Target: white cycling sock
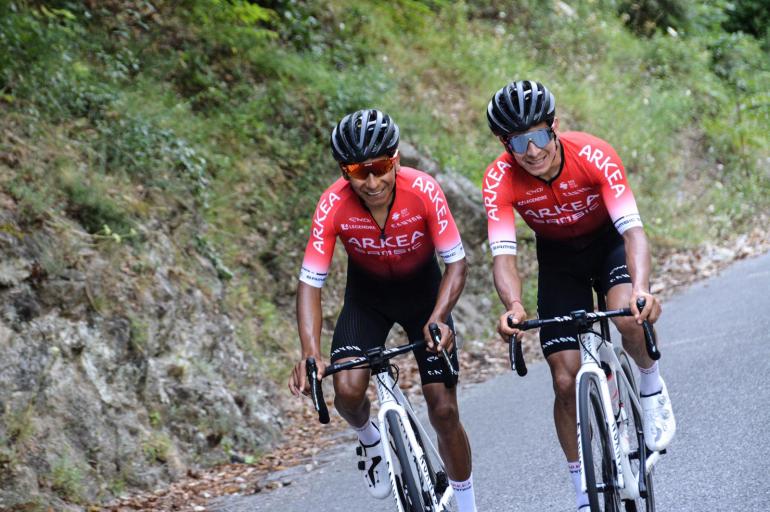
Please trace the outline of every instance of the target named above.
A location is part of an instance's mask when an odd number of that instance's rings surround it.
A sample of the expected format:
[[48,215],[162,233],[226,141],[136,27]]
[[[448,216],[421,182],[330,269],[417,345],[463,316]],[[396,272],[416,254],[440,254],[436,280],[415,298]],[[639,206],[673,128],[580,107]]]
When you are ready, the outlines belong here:
[[663,386],[660,377],[658,362],[656,360],[651,367],[646,369],[640,367],[640,395],[645,396],[649,396],[657,393],[661,391]]
[[372,446],[378,443],[381,437],[378,429],[374,423],[370,420],[363,426],[358,428],[352,427],[356,433],[361,444],[367,447]]
[[459,482],[448,479],[453,489],[455,498],[458,508],[458,512],[477,512],[473,487],[472,474],[466,481]]
[[576,505],[578,509],[589,504],[588,494],[581,491],[581,477],[580,473],[581,469],[581,465],[580,461],[576,461],[567,463],[571,478],[576,494]]

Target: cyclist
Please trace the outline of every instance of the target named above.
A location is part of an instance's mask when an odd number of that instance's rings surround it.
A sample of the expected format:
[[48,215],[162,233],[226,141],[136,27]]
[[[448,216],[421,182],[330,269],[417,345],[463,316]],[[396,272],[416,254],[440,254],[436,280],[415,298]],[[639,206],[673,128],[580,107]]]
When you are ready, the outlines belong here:
[[[642,329],[638,326],[644,318],[655,323],[661,312],[660,301],[649,292],[650,252],[639,213],[620,158],[607,142],[583,132],[558,132],[559,120],[555,115],[554,95],[538,81],[514,81],[496,92],[488,105],[487,116],[490,129],[501,141],[505,149],[488,167],[485,174],[483,195],[487,216],[495,286],[506,310],[499,320],[498,331],[505,340],[519,331],[508,327],[507,319],[510,315],[516,323],[528,317],[521,301],[522,282],[517,269],[517,248],[514,221],[514,209],[535,232],[538,267],[538,312],[541,317],[551,317],[581,309],[593,310],[592,282],[600,284],[610,309],[630,306],[635,316],[612,319],[622,336],[624,346],[640,368],[645,442],[651,450],[663,449],[674,435],[676,426],[666,385],[660,376],[657,363],[647,356]],[[580,466],[577,449],[575,379],[581,364],[576,334],[571,327],[547,326],[540,330],[540,344],[550,368],[555,395],[554,414],[556,432],[565,455],[575,489],[578,509],[588,506],[588,496],[580,490]],[[635,304],[639,296],[647,300],[641,312]]]
[[[296,395],[309,389],[305,376],[305,359],[311,355],[319,361],[319,379],[326,365],[320,363],[321,307],[321,289],[331,263],[336,237],[340,238],[348,255],[347,277],[344,303],[334,330],[330,358],[332,363],[359,357],[369,348],[383,345],[395,321],[405,329],[410,341],[429,340],[428,348],[414,351],[431,422],[437,434],[438,445],[461,512],[476,510],[471,471],[471,452],[467,436],[459,418],[455,388],[444,387],[438,351],[448,350],[454,369],[459,369],[454,341],[451,312],[464,287],[467,271],[463,244],[441,188],[433,178],[417,169],[399,166],[399,128],[389,116],[374,108],[346,115],[331,132],[331,151],[343,174],[321,196],[316,209],[299,279],[297,298],[297,318],[303,358],[295,365],[288,387]],[[381,434],[370,418],[370,402],[366,394],[370,376],[370,370],[355,370],[334,374],[335,408],[358,434],[359,468],[371,494],[378,498],[386,498],[391,490],[383,456]],[[441,340],[437,346],[431,341],[427,326],[433,322],[440,326]],[[442,276],[435,255],[437,250],[447,268]]]

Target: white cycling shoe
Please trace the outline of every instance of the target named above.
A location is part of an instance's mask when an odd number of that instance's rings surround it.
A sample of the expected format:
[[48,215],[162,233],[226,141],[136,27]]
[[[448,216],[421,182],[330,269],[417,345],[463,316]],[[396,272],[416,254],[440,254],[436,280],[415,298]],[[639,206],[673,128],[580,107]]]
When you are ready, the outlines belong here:
[[359,442],[359,446],[356,449],[356,453],[359,459],[357,467],[362,474],[367,486],[369,493],[374,497],[380,499],[385,499],[390,495],[391,489],[387,467],[381,439],[375,444],[370,446],[366,446]]
[[643,422],[645,443],[650,450],[657,451],[665,449],[673,438],[676,431],[676,423],[665,382],[661,378],[662,390],[658,393],[648,396],[641,396],[641,402],[644,413],[644,418]]

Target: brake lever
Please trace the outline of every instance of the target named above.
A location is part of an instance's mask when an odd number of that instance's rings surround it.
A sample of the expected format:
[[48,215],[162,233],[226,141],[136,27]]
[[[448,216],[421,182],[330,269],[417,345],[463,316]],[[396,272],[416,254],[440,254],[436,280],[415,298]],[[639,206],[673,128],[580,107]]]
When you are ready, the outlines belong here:
[[[459,374],[452,365],[450,357],[446,350],[441,350],[440,353],[443,358],[443,366],[445,371],[442,372],[445,388],[453,388],[457,382]],[[441,333],[440,329],[436,323],[432,323],[428,325],[431,338],[434,344],[439,345],[441,338]]]
[[[657,347],[656,336],[653,328],[650,322],[645,319],[642,323],[642,327],[644,332],[646,349],[650,358],[654,360],[660,360],[661,354]],[[638,297],[636,303],[637,308],[641,312],[646,304],[646,300],[642,297]]]

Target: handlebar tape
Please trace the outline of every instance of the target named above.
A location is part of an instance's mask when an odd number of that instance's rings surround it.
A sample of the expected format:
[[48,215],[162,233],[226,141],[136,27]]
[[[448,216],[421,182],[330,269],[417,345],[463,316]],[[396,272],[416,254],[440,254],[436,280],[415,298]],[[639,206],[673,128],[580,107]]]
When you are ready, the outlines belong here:
[[[522,349],[521,341],[519,337],[514,335],[509,338],[509,358],[511,366],[511,370],[515,370],[519,376],[525,376],[528,371],[524,359]],[[507,320],[509,327],[514,328],[513,318],[510,315]]]
[[318,379],[318,370],[316,362],[313,357],[308,357],[306,361],[306,375],[311,388],[311,397],[315,408],[318,413],[320,423],[324,424],[328,424],[330,420],[329,412],[324,399],[321,383]]

